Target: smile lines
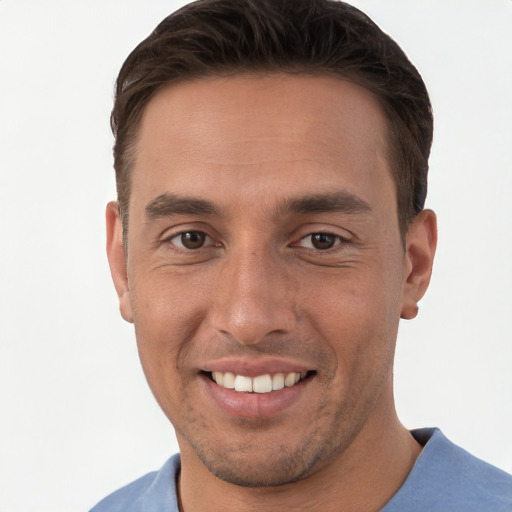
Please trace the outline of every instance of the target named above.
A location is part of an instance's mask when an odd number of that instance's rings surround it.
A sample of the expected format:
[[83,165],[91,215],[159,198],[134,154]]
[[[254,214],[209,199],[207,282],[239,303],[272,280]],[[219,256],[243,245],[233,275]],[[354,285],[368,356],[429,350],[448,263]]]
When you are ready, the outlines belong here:
[[285,387],[290,387],[296,384],[307,376],[308,372],[299,373],[297,372],[291,372],[286,374],[282,373],[278,373],[273,375],[267,374],[257,376],[253,378],[241,375],[236,375],[230,372],[212,372],[210,377],[219,385],[227,389],[232,389],[238,392],[259,393],[267,393],[279,390]]

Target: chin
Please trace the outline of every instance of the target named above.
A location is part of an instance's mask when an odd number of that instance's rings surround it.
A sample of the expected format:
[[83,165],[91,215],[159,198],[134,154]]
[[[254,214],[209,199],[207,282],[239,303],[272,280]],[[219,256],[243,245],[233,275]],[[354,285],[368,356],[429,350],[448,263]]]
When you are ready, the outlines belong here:
[[237,486],[254,488],[263,487],[274,487],[289,484],[303,479],[313,472],[311,466],[316,466],[315,461],[302,459],[295,454],[276,457],[274,455],[263,460],[260,456],[257,461],[249,455],[241,457],[239,456],[234,458],[223,456],[219,459],[213,460],[201,457],[204,464],[213,475],[226,482]]
[[228,483],[239,486],[255,488],[260,487],[274,487],[290,484],[306,478],[332,463],[342,449],[343,442],[334,444],[332,436],[316,438],[312,435],[309,440],[302,440],[294,445],[273,442],[263,438],[257,439],[253,438],[252,442],[245,437],[243,446],[234,443],[229,446],[219,444],[219,449],[211,449],[216,444],[210,443],[203,445],[191,444],[196,454],[211,474]]

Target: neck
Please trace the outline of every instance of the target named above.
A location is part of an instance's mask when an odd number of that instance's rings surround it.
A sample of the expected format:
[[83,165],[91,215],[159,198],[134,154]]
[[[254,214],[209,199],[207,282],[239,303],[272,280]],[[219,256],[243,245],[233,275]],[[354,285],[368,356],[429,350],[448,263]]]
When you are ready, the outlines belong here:
[[211,512],[259,512],[271,510],[320,512],[339,511],[341,503],[344,510],[356,510],[360,512],[372,512],[380,510],[403,484],[421,450],[420,446],[400,423],[392,405],[392,410],[383,415],[375,411],[348,448],[331,464],[305,479],[283,486],[259,488],[241,487],[222,481],[210,473],[187,444],[181,442],[182,468],[178,487],[180,512],[207,510]]

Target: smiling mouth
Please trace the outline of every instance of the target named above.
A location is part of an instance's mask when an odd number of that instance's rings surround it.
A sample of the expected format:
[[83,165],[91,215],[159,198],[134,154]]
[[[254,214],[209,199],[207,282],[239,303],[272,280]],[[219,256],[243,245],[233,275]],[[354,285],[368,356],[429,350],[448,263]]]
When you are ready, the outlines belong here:
[[204,372],[210,379],[221,387],[243,393],[258,393],[262,394],[280,390],[286,387],[291,387],[308,378],[317,373],[312,371],[297,373],[299,372],[268,374],[264,374],[254,377],[239,375],[229,372],[219,372]]

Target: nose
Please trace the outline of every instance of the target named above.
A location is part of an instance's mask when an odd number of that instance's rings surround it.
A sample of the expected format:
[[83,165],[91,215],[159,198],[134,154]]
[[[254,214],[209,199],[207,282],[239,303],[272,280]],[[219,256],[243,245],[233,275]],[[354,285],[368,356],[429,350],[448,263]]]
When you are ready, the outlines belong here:
[[244,250],[232,255],[225,262],[217,277],[216,293],[210,315],[213,328],[245,345],[252,345],[264,340],[271,334],[281,334],[292,331],[296,322],[293,294],[289,293],[292,286],[283,263],[278,261],[279,257],[259,251]]

